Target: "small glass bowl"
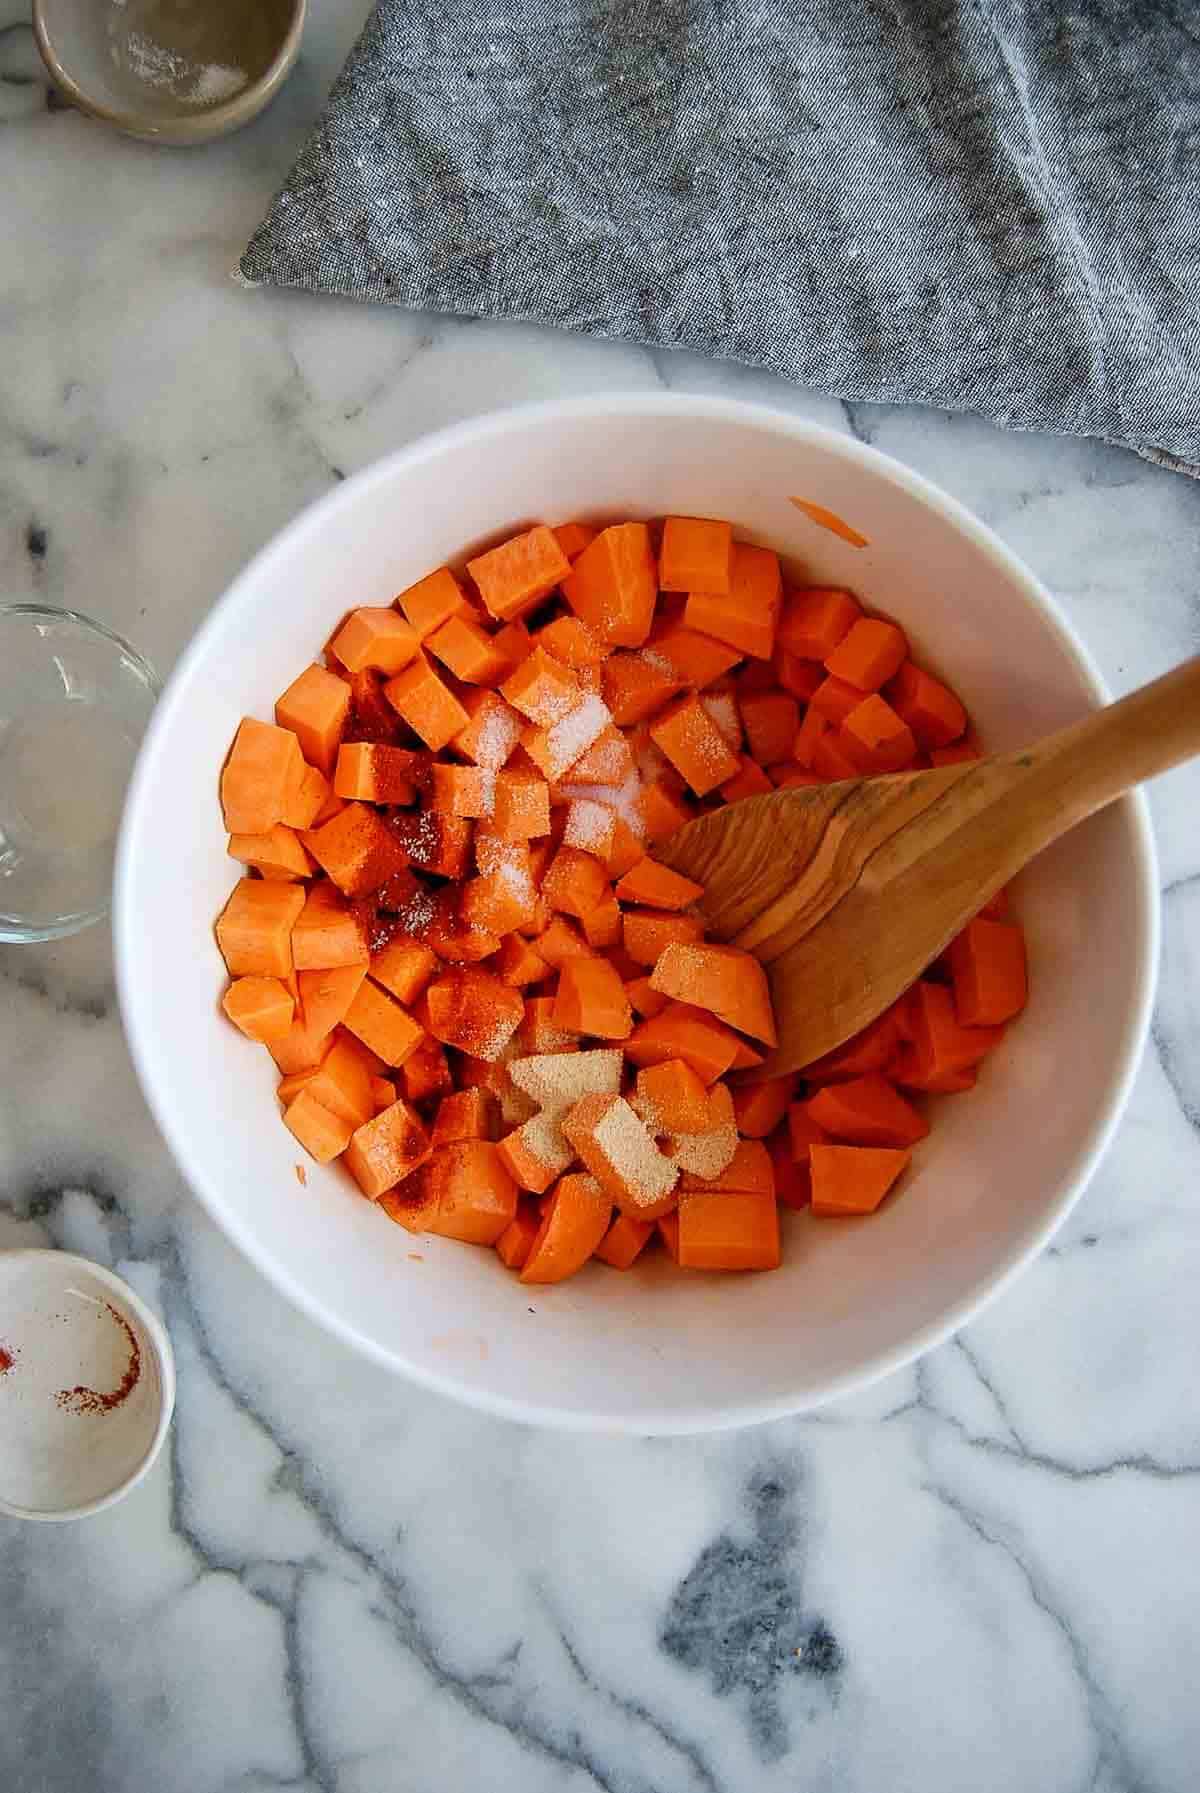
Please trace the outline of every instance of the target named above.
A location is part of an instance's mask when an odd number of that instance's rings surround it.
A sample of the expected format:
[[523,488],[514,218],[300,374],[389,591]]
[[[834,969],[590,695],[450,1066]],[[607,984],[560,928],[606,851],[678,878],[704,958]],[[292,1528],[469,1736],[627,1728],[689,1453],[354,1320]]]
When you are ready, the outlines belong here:
[[0,942],[35,942],[60,938],[82,929],[106,915],[110,899],[113,852],[124,796],[139,744],[160,690],[153,668],[126,641],[100,624],[77,613],[34,605],[0,606]]

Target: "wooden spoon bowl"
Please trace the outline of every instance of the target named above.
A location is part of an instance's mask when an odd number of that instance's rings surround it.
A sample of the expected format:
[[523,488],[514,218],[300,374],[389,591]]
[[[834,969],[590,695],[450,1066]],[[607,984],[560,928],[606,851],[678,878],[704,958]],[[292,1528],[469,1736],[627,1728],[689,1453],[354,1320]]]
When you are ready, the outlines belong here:
[[702,915],[711,935],[754,953],[768,969],[780,1043],[754,1076],[771,1078],[801,1068],[858,1033],[912,984],[986,902],[1044,847],[1138,783],[1200,753],[1200,661],[1197,657],[1150,685],[1025,749],[930,770],[821,786],[788,788],[737,803],[696,820],[654,849],[658,860],[705,886]]

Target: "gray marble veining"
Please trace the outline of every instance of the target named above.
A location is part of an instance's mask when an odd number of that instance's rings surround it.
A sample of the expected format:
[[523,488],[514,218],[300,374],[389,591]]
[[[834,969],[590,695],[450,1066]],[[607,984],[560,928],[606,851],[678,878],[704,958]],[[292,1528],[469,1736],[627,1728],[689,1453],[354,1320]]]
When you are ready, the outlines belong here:
[[[103,930],[53,948],[0,949],[0,1246],[53,1241],[119,1267],[166,1315],[179,1357],[179,1403],[169,1451],[129,1502],[76,1528],[0,1525],[0,1788],[6,1793],[258,1793],[283,1785],[310,1793],[909,1793],[1193,1793],[1200,1753],[1195,1674],[1200,1628],[1200,1304],[1200,772],[1181,770],[1152,792],[1164,876],[1165,972],[1153,1040],[1122,1127],[1089,1192],[1038,1264],[956,1340],[862,1396],[808,1418],[718,1438],[644,1442],[541,1435],[459,1410],[389,1377],[314,1330],[241,1261],[189,1197],[143,1107],[121,1036]],[[128,144],[49,104],[12,4],[0,17],[0,591],[80,606],[130,634],[164,671],[247,555],[329,483],[431,427],[519,397],[659,383],[764,397],[877,443],[939,481],[983,515],[1056,591],[1116,689],[1144,680],[1198,645],[1200,488],[1112,449],[1050,438],[1004,436],[968,418],[821,401],[765,377],[683,356],[243,289],[230,276],[240,249],[294,155],[362,18],[318,0],[300,67],[276,107],[241,137],[194,154]]]

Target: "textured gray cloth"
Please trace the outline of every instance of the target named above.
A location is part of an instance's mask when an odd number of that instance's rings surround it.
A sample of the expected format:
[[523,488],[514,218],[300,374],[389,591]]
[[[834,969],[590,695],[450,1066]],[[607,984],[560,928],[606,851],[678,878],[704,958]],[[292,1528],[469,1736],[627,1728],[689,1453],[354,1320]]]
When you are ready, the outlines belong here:
[[908,401],[977,412],[1008,426],[1104,437],[1195,473],[1200,462],[1200,9],[1193,0],[498,0],[380,0],[313,133],[240,264],[247,279],[468,316],[544,321],[574,331],[738,359],[849,400]]

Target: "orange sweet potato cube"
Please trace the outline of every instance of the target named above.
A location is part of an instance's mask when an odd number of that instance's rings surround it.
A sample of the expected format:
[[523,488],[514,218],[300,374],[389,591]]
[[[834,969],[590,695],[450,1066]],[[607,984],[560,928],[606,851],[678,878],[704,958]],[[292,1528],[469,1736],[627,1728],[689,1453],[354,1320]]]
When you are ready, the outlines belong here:
[[369,955],[365,932],[361,921],[330,880],[321,880],[311,885],[292,931],[293,962],[297,971],[320,970],[366,963]]
[[506,654],[496,646],[495,640],[466,613],[453,616],[426,638],[424,646],[457,678],[466,683],[484,686],[496,685],[510,671],[510,663]]
[[378,1061],[359,1041],[344,1031],[339,1031],[333,1038],[319,1065],[309,1077],[305,1086],[316,1100],[332,1114],[345,1121],[353,1129],[372,1117],[376,1111],[372,1083]]
[[294,831],[282,824],[277,824],[264,835],[230,834],[227,849],[229,856],[258,871],[265,880],[290,881],[310,877],[316,868]]
[[313,665],[305,669],[275,703],[276,725],[295,733],[305,760],[328,777],[332,769],[350,708],[352,690],[346,681],[324,667]]
[[432,1134],[432,1143],[437,1146],[468,1138],[492,1140],[494,1136],[496,1101],[491,1092],[476,1087],[451,1092],[443,1096],[438,1107]]
[[522,877],[510,867],[468,880],[462,887],[460,898],[460,917],[465,927],[499,936],[510,935],[533,917],[536,895],[531,876]]
[[233,981],[222,998],[222,1006],[227,1016],[246,1037],[261,1043],[282,1037],[291,1029],[295,1007],[293,996],[279,979],[273,977],[243,976]]
[[671,1134],[701,1134],[709,1128],[709,1101],[707,1088],[694,1070],[683,1059],[671,1059],[638,1070],[636,1081],[637,1091],[643,1117],[653,1132]]
[[519,992],[486,971],[471,967],[449,970],[433,982],[424,994],[429,1030],[440,1042],[488,1062],[498,1060],[524,1016],[524,1002]]
[[672,772],[644,781],[639,797],[639,804],[643,825],[645,841],[648,846],[668,837],[691,820],[694,812],[682,790],[676,783],[676,775]]
[[393,609],[389,608],[360,608],[352,611],[331,643],[331,652],[349,672],[356,673],[370,669],[389,675],[396,674],[413,660],[419,650],[419,639],[411,625]]
[[651,981],[654,988],[667,995],[711,1011],[729,1025],[772,1047],[778,1042],[766,973],[757,959],[739,948],[711,943],[681,941],[667,945],[656,962]]
[[428,1232],[478,1245],[494,1245],[516,1216],[518,1189],[496,1146],[483,1139],[462,1139],[438,1147],[420,1171],[425,1191],[437,1200],[433,1215],[426,1223]]
[[591,524],[573,521],[555,527],[553,532],[560,547],[569,560],[574,560],[595,537],[597,531]]
[[497,1149],[505,1168],[519,1187],[539,1195],[573,1162],[574,1154],[554,1113],[544,1112],[531,1117],[500,1141]]
[[399,1067],[416,1050],[425,1033],[417,1021],[383,989],[368,979],[360,987],[345,1016],[344,1025],[388,1066]]
[[437,752],[469,725],[470,717],[448,686],[440,679],[423,652],[418,653],[412,664],[386,683],[384,690],[388,702],[431,751]]
[[469,601],[458,580],[448,567],[440,567],[400,593],[394,601],[418,637],[423,639],[434,632],[451,617],[470,608]]
[[659,588],[664,592],[728,594],[730,587],[732,556],[732,529],[728,522],[705,518],[669,517],[664,520],[659,557]]
[[621,1096],[593,1095],[585,1097],[568,1111],[562,1121],[563,1134],[593,1176],[620,1209],[643,1221],[652,1221],[675,1206],[678,1170],[660,1151],[640,1118]]
[[407,1006],[418,1000],[437,968],[437,957],[428,944],[405,935],[395,937],[370,957],[369,975],[398,1001]]
[[561,665],[577,671],[602,664],[608,653],[607,647],[575,615],[563,615],[555,618],[537,631],[531,639],[531,643],[542,648]]
[[630,522],[603,529],[571,565],[568,577],[562,580],[563,593],[572,610],[597,638],[611,646],[639,647],[646,640],[652,623],[657,595],[657,571],[648,526],[641,522]]
[[551,908],[582,919],[609,894],[609,887],[604,867],[589,854],[569,846],[562,846],[545,872],[542,882],[542,895]]
[[221,775],[220,793],[226,829],[230,834],[263,835],[281,821],[289,796],[302,773],[302,756],[297,736],[289,730],[251,718],[242,719]]
[[539,982],[548,975],[549,967],[533,945],[518,933],[513,932],[505,936],[495,963],[495,970],[505,984],[519,989]]
[[413,1103],[419,1103],[452,1090],[454,1085],[445,1049],[441,1043],[426,1034],[415,1050],[398,1070],[398,1079],[404,1098]]
[[354,1130],[346,1151],[346,1163],[364,1195],[374,1201],[401,1182],[429,1157],[431,1149],[427,1135],[418,1115],[406,1101],[398,1099],[393,1105]]
[[602,694],[615,723],[623,727],[637,724],[655,715],[681,688],[684,682],[669,665],[651,652],[613,653],[604,666],[602,676]]
[[385,743],[355,742],[342,745],[338,751],[333,782],[334,793],[341,798],[386,805],[409,805],[416,799],[415,777],[424,777],[428,761],[408,750]]
[[341,802],[333,795],[330,783],[325,774],[314,765],[303,764],[289,791],[282,819],[283,825],[297,830],[308,830],[330,816],[321,814],[331,802],[341,808]]
[[[703,925],[697,916],[674,914],[660,910],[630,908],[623,915],[623,943],[626,951],[637,964],[654,968],[670,945],[701,941],[703,934]],[[675,991],[665,992],[674,995]]]
[[325,1109],[306,1086],[294,1098],[284,1112],[284,1123],[307,1152],[319,1163],[327,1163],[345,1151],[350,1142],[352,1129],[349,1123]]
[[529,758],[545,778],[555,782],[563,778],[605,734],[612,724],[611,714],[601,698],[593,693],[586,693],[577,707],[559,721],[547,727],[529,724],[522,730],[520,742]]
[[507,762],[518,744],[522,726],[520,716],[498,693],[488,688],[463,693],[461,702],[470,720],[453,738],[451,745],[462,757],[490,770],[497,771]]
[[467,819],[489,817],[493,814],[496,779],[496,773],[477,765],[468,766],[437,762],[432,768],[431,808],[447,814]]
[[703,1009],[679,1002],[670,1002],[661,1012],[640,1022],[624,1045],[626,1055],[632,1064],[643,1067],[676,1056],[688,1062],[706,1084],[710,1084],[734,1067],[740,1041],[732,1030]]
[[501,686],[504,698],[528,720],[540,726],[548,727],[560,721],[578,707],[582,697],[580,686],[570,670],[557,661],[539,643]]
[[506,621],[518,617],[550,594],[570,571],[570,564],[551,531],[543,525],[537,526],[468,561],[468,569],[490,613],[499,620]]
[[706,1270],[768,1270],[777,1268],[781,1261],[778,1207],[773,1193],[725,1191],[686,1193],[679,1203],[678,1261],[682,1268]]
[[337,815],[317,829],[304,833],[304,845],[344,895],[355,897],[370,895],[407,864],[407,855],[395,830],[391,829],[375,810],[361,803],[351,802]]
[[734,776],[739,769],[739,760],[697,695],[689,694],[678,699],[651,724],[649,730],[652,740],[698,796],[704,796]]
[[632,1014],[625,990],[617,971],[605,959],[579,957],[568,959],[560,971],[552,1018],[554,1026],[569,1032],[616,1040],[625,1039],[632,1030]]
[[345,1015],[367,972],[366,964],[358,963],[350,966],[302,970],[295,974],[298,997],[297,1013],[302,1015],[306,1028],[316,1036],[328,1034],[343,1022]]
[[396,815],[392,820],[392,832],[412,865],[445,878],[456,879],[463,876],[470,861],[474,824],[468,819],[448,815],[444,812],[427,809],[417,813]]
[[778,556],[770,550],[736,542],[733,546],[728,594],[694,592],[688,598],[684,613],[685,626],[713,637],[756,659],[771,660],[783,602],[781,567]]
[[215,926],[216,939],[231,977],[247,975],[285,978],[293,970],[291,932],[305,902],[304,888],[292,883],[242,879],[234,888]]
[[494,831],[505,840],[520,842],[549,833],[551,824],[549,790],[546,780],[536,774],[513,769],[505,769],[496,774],[494,803],[492,815]]

